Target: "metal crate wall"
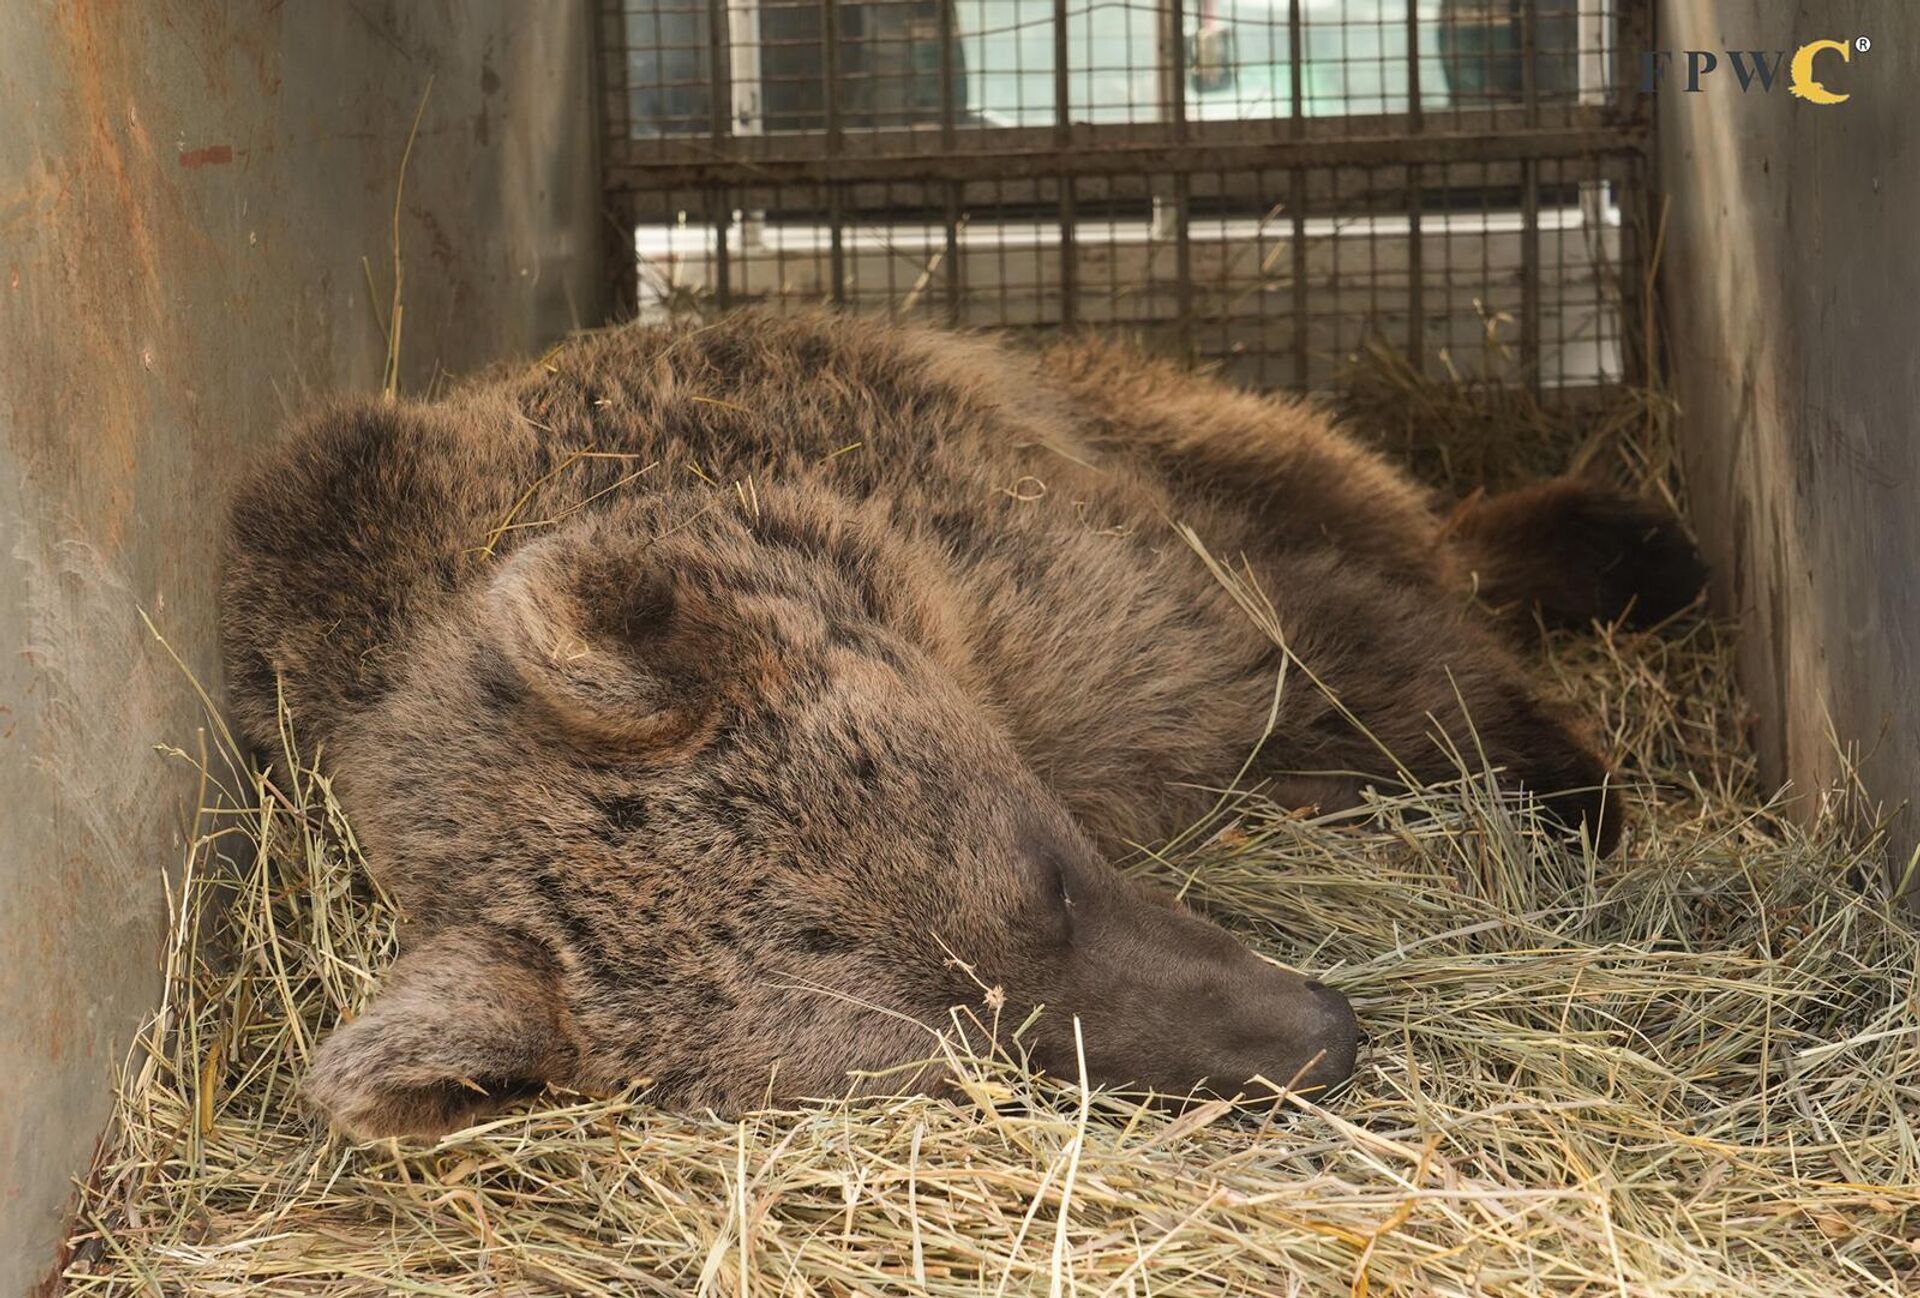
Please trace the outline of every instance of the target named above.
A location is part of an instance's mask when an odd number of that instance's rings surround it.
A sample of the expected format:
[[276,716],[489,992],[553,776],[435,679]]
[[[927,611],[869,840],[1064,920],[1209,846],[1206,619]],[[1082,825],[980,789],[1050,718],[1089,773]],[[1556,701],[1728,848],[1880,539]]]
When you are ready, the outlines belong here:
[[634,240],[614,271],[628,311],[656,317],[757,303],[818,305],[1017,330],[1120,329],[1255,386],[1327,387],[1363,345],[1392,347],[1426,370],[1528,383],[1554,393],[1635,378],[1641,368],[1648,121],[1635,81],[1649,17],[1643,0],[603,0],[601,39],[608,209]]

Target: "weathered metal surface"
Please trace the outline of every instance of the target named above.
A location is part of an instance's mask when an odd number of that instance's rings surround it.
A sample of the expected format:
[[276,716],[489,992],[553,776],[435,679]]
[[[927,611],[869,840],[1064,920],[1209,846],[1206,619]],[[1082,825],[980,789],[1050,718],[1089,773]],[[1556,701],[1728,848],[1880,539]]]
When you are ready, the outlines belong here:
[[[1789,7],[1752,0],[1698,0],[1662,7],[1659,43],[1684,70],[1687,48],[1713,51],[1722,69],[1696,93],[1683,93],[1684,71],[1660,93],[1662,172],[1672,202],[1663,280],[1696,519],[1717,569],[1717,597],[1743,624],[1742,666],[1767,777],[1792,779],[1803,813],[1841,768],[1836,742],[1856,755],[1866,789],[1892,811],[1920,787],[1920,441],[1920,361],[1914,344],[1920,265],[1913,252],[1920,174],[1912,162],[1920,131],[1912,106],[1920,38],[1920,6],[1864,2]],[[1773,89],[1744,92],[1728,68],[1727,49],[1793,52],[1804,41],[1864,37],[1871,48],[1845,61],[1826,53],[1818,69],[1829,88],[1852,94],[1845,104],[1811,105],[1788,94],[1784,64]],[[1900,821],[1890,865],[1903,872],[1917,837],[1911,811]]]
[[[1287,121],[1188,123],[1189,138],[1165,123],[1074,125],[1064,148],[1055,127],[1002,128],[958,137],[961,144],[949,153],[929,148],[936,137],[925,131],[879,131],[843,137],[844,143],[829,151],[825,136],[735,136],[723,144],[652,138],[609,142],[609,183],[620,189],[680,188],[711,184],[900,183],[1054,176],[1128,176],[1303,166],[1492,162],[1632,154],[1645,148],[1646,133],[1638,124],[1615,121],[1610,109],[1581,107],[1569,111],[1573,126],[1530,127],[1522,108],[1495,110],[1493,129],[1415,133],[1409,114],[1304,120],[1312,133],[1293,137]],[[1330,131],[1330,121],[1349,129]]]
[[29,1292],[53,1274],[64,1209],[107,1115],[112,1071],[156,991],[163,929],[163,872],[178,865],[193,784],[154,745],[192,745],[200,718],[190,688],[140,627],[144,608],[197,674],[215,684],[215,545],[225,491],[239,462],[314,393],[378,386],[386,359],[395,190],[411,122],[426,95],[398,224],[405,271],[402,388],[542,345],[573,324],[598,322],[603,272],[589,64],[590,5],[362,0],[349,4],[67,3],[0,6],[0,520],[0,1079],[0,1296]]

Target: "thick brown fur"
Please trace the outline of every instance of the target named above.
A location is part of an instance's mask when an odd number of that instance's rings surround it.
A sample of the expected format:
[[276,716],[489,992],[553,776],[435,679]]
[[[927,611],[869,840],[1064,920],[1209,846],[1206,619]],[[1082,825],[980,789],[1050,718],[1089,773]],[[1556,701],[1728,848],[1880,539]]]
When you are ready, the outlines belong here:
[[[1018,1011],[1047,1006],[1026,1042],[1042,1065],[1071,1070],[1078,1016],[1096,1081],[1233,1092],[1255,1076],[1325,1086],[1351,1068],[1356,1026],[1342,997],[1261,961],[1216,927],[1124,881],[1104,859],[1182,829],[1245,764],[1284,801],[1355,803],[1366,786],[1453,778],[1465,753],[1607,851],[1621,830],[1605,767],[1573,723],[1543,701],[1468,596],[1477,574],[1566,618],[1666,609],[1680,593],[1670,570],[1692,556],[1646,545],[1601,578],[1577,566],[1666,519],[1589,493],[1444,520],[1422,491],[1305,402],[1239,393],[1123,349],[1082,340],[1035,355],[987,341],[840,317],[745,314],[702,328],[628,328],[572,344],[522,374],[479,382],[437,403],[343,402],[315,413],[256,474],[235,505],[224,620],[234,708],[249,736],[271,742],[280,687],[302,734],[323,744],[378,875],[413,920],[410,947],[367,1014],[324,1043],[309,1092],[342,1125],[361,1134],[443,1130],[502,1096],[552,1081],[596,1091],[647,1079],[662,1103],[737,1109],[769,1097],[845,1092],[851,1076],[925,1059],[949,1008],[996,984]],[[1170,525],[1177,521],[1251,572],[1279,614],[1286,651],[1261,632]],[[1298,659],[1270,736],[1259,743],[1287,653]],[[860,1085],[897,1088],[920,1075],[896,1072]]]
[[1705,582],[1707,573],[1677,518],[1660,505],[1620,495],[1601,483],[1563,477],[1495,496],[1475,495],[1453,514],[1452,541],[1475,569],[1480,595],[1494,609],[1540,619],[1552,627],[1583,627],[1595,621],[1618,621],[1640,627],[1658,625],[1692,604]]

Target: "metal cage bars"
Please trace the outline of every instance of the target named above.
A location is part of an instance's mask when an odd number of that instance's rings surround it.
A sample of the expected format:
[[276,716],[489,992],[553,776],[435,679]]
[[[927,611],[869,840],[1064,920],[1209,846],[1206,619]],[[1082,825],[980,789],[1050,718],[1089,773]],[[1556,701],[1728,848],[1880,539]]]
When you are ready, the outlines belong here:
[[[1497,277],[1517,278],[1518,371],[1540,383],[1548,288],[1567,301],[1568,236],[1554,231],[1552,263],[1562,279],[1550,286],[1542,234],[1543,193],[1588,215],[1587,234],[1605,225],[1603,189],[1621,215],[1606,284],[1592,289],[1612,319],[1618,360],[1599,379],[1635,370],[1641,351],[1628,338],[1641,313],[1636,199],[1647,168],[1648,118],[1635,88],[1634,56],[1647,40],[1648,6],[1639,0],[1576,11],[1578,47],[1553,51],[1578,60],[1579,80],[1543,95],[1538,68],[1541,0],[1511,0],[1518,32],[1518,101],[1433,105],[1422,87],[1423,30],[1435,20],[1410,1],[1396,20],[1404,26],[1406,102],[1400,111],[1311,113],[1302,0],[1285,0],[1286,112],[1251,119],[1202,118],[1189,112],[1190,0],[1161,0],[1155,5],[1156,121],[1080,121],[1071,93],[1072,51],[1068,0],[1020,0],[1030,8],[1047,7],[1052,38],[1049,125],[961,122],[960,34],[955,0],[936,0],[934,78],[937,110],[905,125],[871,113],[850,129],[845,99],[860,52],[842,28],[850,9],[858,22],[884,6],[925,0],[816,0],[819,105],[811,117],[768,130],[761,111],[761,0],[694,0],[704,4],[706,131],[644,128],[635,120],[635,7],[647,0],[602,0],[601,65],[607,132],[603,150],[610,210],[623,229],[685,227],[696,212],[710,231],[702,248],[701,307],[725,309],[745,297],[849,302],[849,226],[892,221],[905,212],[939,232],[906,294],[887,260],[887,308],[932,309],[951,323],[1035,323],[1069,330],[1082,321],[1088,213],[1131,203],[1152,210],[1152,235],[1172,246],[1171,308],[1145,322],[1161,327],[1182,355],[1217,354],[1196,336],[1212,318],[1201,310],[1196,282],[1195,188],[1204,189],[1209,210],[1284,214],[1288,273],[1262,290],[1258,322],[1267,325],[1266,290],[1286,288],[1291,331],[1282,375],[1262,364],[1257,381],[1313,383],[1315,273],[1334,287],[1331,313],[1339,316],[1344,285],[1339,222],[1364,218],[1370,264],[1389,208],[1401,222],[1391,278],[1404,279],[1404,347],[1415,366],[1426,365],[1433,274],[1444,275],[1440,296],[1453,297],[1459,239],[1448,231],[1477,194],[1485,219],[1480,223],[1482,294],[1473,303],[1494,302]],[[983,214],[1051,215],[1053,277],[1034,269],[1036,293],[1052,296],[1054,310],[1037,320],[1008,320],[1004,238],[999,272],[972,286],[962,235]],[[779,264],[773,287],[741,292],[747,277],[734,275],[737,248],[744,257],[762,231],[755,212],[825,228],[824,285],[817,274],[790,293],[783,246],[773,258]],[[1517,208],[1517,265],[1509,273],[1489,249],[1498,214]],[[1108,265],[1113,296],[1143,291],[1141,282],[1122,283],[1118,224],[1108,223]],[[1335,221],[1330,269],[1317,264],[1314,229]],[[997,294],[1002,320],[966,305]],[[1370,305],[1380,281],[1366,281]]]

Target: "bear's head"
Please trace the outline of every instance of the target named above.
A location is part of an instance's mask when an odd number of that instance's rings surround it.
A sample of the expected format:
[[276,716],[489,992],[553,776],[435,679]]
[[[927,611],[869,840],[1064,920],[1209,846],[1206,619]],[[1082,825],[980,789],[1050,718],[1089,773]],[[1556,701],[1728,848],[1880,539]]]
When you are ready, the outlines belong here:
[[1003,1042],[1060,1075],[1120,1086],[1231,1095],[1258,1084],[1324,1089],[1350,1072],[1358,1030],[1344,997],[1259,958],[1223,930],[1113,871],[1015,749],[968,648],[970,627],[939,555],[916,552],[879,518],[801,493],[761,492],[758,499],[658,497],[578,523],[561,520],[499,559],[408,640],[392,690],[342,732],[333,758],[372,864],[411,918],[409,943],[366,1011],[321,1044],[307,1092],[341,1126],[361,1136],[445,1131],[507,1097],[554,1082],[592,1093],[646,1081],[659,1104],[737,1112],[772,1099],[937,1087],[939,1039],[957,1005],[997,1019]]

